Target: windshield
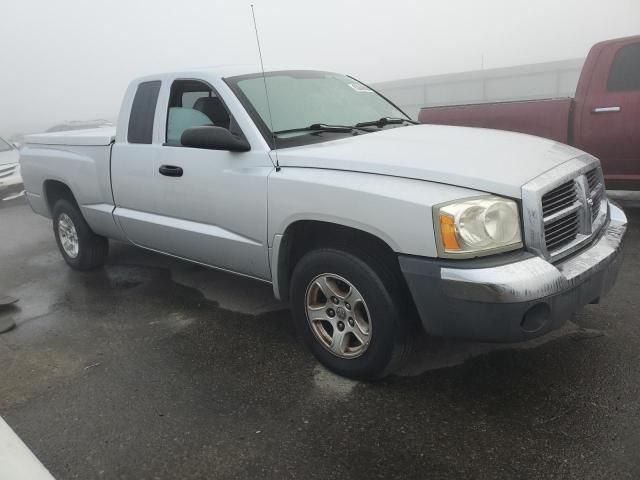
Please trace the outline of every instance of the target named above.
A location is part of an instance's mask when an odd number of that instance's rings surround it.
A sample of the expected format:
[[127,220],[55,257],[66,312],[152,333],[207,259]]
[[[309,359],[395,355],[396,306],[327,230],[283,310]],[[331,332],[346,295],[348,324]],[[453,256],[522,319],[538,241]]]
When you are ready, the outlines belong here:
[[[408,119],[404,113],[383,97],[365,85],[350,77],[333,73],[310,71],[283,71],[265,73],[271,112],[270,116],[265,93],[265,81],[260,73],[229,78],[225,80],[250,114],[268,142],[272,145],[273,133],[298,129],[304,129],[314,124],[352,126],[386,117]],[[278,148],[334,139],[352,135],[351,130],[326,132],[302,131],[277,134],[277,144]]]
[[9,151],[7,150],[12,150],[12,149],[11,145],[10,145],[1,138],[0,139],[0,152]]

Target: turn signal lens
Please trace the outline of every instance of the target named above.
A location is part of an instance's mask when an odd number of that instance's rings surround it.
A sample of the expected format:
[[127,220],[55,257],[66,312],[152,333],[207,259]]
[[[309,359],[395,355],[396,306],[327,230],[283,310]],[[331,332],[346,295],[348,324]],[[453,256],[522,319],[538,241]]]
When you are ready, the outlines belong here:
[[453,218],[447,215],[441,214],[440,217],[440,230],[443,244],[444,248],[448,251],[460,251],[460,246],[457,237],[455,222]]

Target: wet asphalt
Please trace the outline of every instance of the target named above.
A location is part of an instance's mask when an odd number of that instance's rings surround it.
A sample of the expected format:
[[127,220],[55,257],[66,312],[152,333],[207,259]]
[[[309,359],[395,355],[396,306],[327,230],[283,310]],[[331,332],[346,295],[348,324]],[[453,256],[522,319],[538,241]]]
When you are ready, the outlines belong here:
[[626,244],[624,265],[615,290],[599,305],[588,306],[560,331],[533,343],[496,346],[424,339],[410,364],[399,374],[371,384],[347,381],[324,371],[296,339],[289,310],[272,299],[270,287],[113,242],[107,267],[92,273],[71,272],[56,250],[49,221],[33,214],[22,198],[0,202],[0,292],[21,298],[16,307],[0,313],[15,320],[18,328],[0,336],[0,413],[57,479],[296,478],[302,479],[365,478],[464,478],[473,479],[516,478],[640,479],[640,208],[626,208],[631,224]]

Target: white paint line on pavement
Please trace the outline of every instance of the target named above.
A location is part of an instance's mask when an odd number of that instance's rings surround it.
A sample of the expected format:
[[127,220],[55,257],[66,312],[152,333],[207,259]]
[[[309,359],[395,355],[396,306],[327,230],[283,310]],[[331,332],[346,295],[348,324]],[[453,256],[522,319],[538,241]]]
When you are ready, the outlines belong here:
[[54,478],[29,449],[2,418],[0,416],[0,479],[5,480],[54,480]]

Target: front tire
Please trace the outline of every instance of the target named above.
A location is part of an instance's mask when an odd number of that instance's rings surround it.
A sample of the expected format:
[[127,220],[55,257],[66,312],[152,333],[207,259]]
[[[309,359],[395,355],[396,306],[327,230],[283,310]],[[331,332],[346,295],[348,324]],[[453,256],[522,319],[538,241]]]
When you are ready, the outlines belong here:
[[53,210],[53,229],[57,245],[66,263],[74,269],[82,271],[96,269],[105,263],[108,253],[109,246],[108,239],[94,233],[86,222],[76,204],[64,199],[57,201]]
[[374,257],[362,252],[356,254],[341,250],[328,248],[314,250],[303,256],[294,268],[291,281],[291,298],[294,321],[299,334],[317,359],[329,369],[345,377],[366,380],[378,379],[394,371],[405,362],[411,350],[415,321],[400,279],[392,270]]

